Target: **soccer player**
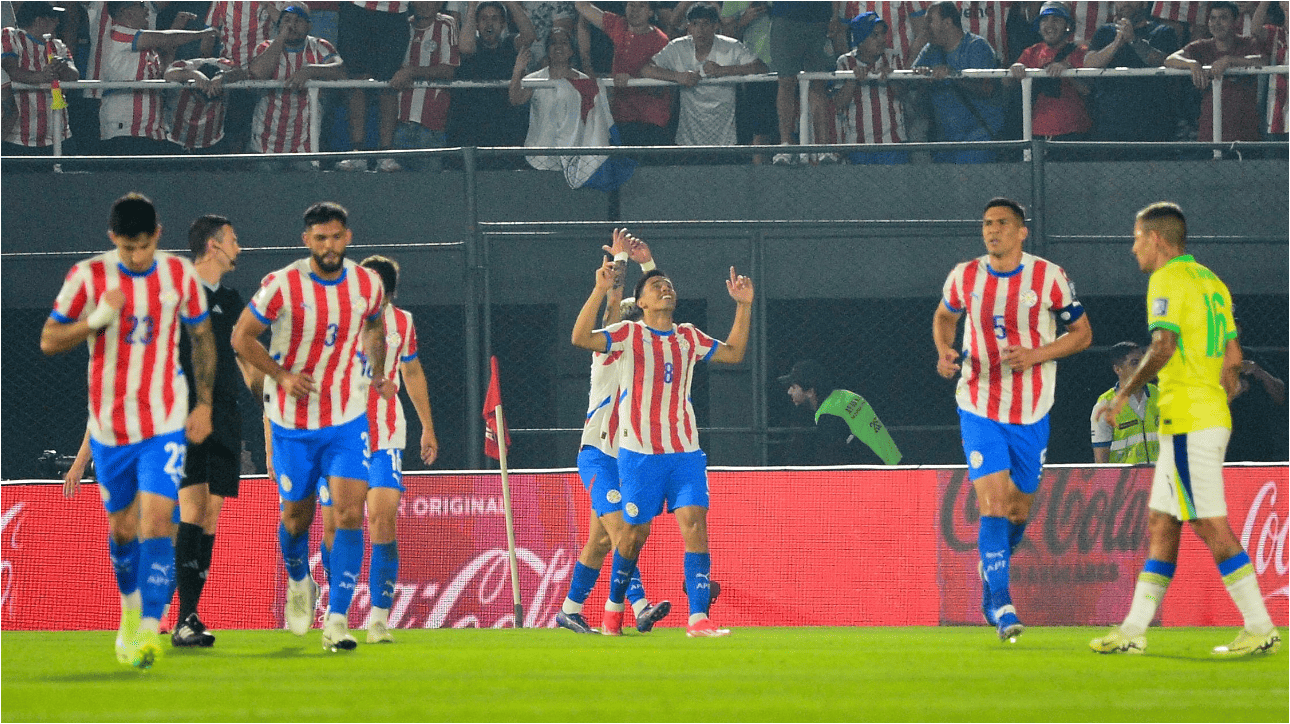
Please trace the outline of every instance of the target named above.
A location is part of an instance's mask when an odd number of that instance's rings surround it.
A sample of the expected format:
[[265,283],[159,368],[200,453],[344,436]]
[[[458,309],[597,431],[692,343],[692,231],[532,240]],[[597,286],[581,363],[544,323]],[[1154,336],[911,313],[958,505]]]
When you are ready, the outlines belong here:
[[[173,516],[187,448],[185,438],[199,444],[211,434],[212,392],[216,370],[215,341],[197,274],[189,261],[156,249],[162,230],[154,204],[142,195],[133,192],[118,199],[110,211],[108,236],[116,248],[72,266],[41,334],[40,348],[47,356],[68,351],[84,341],[89,347],[89,435],[110,531],[109,550],[121,596],[122,614],[115,646],[118,661],[148,669],[161,652],[158,630],[164,609],[173,594],[175,553]],[[180,322],[188,326],[192,339],[192,375],[196,404],[188,409],[188,375],[178,374]]]
[[1183,521],[1188,521],[1210,550],[1229,593],[1243,617],[1244,627],[1231,644],[1214,648],[1215,654],[1236,656],[1277,651],[1281,639],[1268,614],[1251,561],[1228,524],[1222,468],[1231,429],[1229,401],[1239,387],[1242,354],[1234,322],[1231,296],[1224,282],[1186,252],[1186,217],[1174,203],[1157,202],[1142,209],[1135,218],[1133,252],[1142,271],[1150,274],[1147,296],[1147,318],[1152,341],[1140,365],[1107,406],[1104,417],[1114,421],[1131,397],[1150,380],[1159,375],[1161,425],[1159,453],[1149,500],[1149,554],[1137,582],[1126,620],[1089,644],[1099,653],[1142,653],[1146,647],[1145,634],[1175,572]]
[[[623,353],[593,352],[589,406],[578,457],[579,474],[591,498],[592,513],[587,541],[574,568],[567,596],[556,618],[557,625],[579,633],[595,633],[581,614],[585,600],[599,577],[605,556],[621,537],[623,525],[622,503],[617,462],[619,417],[616,403],[620,390],[619,363]],[[617,323],[624,315],[622,293],[628,257],[637,261],[647,273],[656,267],[647,245],[622,229],[614,229],[612,245],[603,248],[613,256],[614,285],[607,291],[603,319],[606,326]],[[646,596],[638,569],[634,569],[626,594],[632,605],[638,632],[647,633],[670,612],[671,604],[665,600],[653,605]],[[623,603],[608,602],[603,634],[621,635]]]
[[[405,489],[402,483],[402,453],[406,445],[407,422],[400,400],[381,396],[374,386],[369,393],[368,410],[371,461],[368,471],[367,516],[371,542],[371,557],[369,563],[369,588],[372,604],[366,639],[368,643],[391,643],[395,640],[389,632],[389,616],[397,580],[399,563],[396,530],[400,498]],[[386,330],[386,359],[398,360],[397,366],[392,363],[385,377],[395,390],[406,389],[421,422],[420,456],[427,465],[432,465],[437,457],[439,445],[435,434],[425,374],[419,360],[416,330],[410,313],[393,305],[400,269],[397,261],[374,254],[363,260],[360,265],[376,272],[381,279],[386,300],[383,313]],[[331,550],[335,535],[335,517],[329,496],[320,496],[323,505],[324,539],[321,551],[324,570],[329,571]]]
[[[392,397],[393,389],[385,375],[385,327],[382,314],[384,296],[379,275],[344,258],[353,233],[347,226],[348,211],[334,202],[317,202],[305,211],[302,238],[311,255],[267,275],[233,330],[233,347],[243,361],[264,373],[265,408],[272,429],[272,463],[282,503],[279,542],[289,577],[285,617],[289,630],[301,637],[310,629],[319,589],[309,574],[309,528],[313,520],[318,479],[326,476],[339,526],[331,553],[333,577],[328,614],[321,638],[325,651],[353,650],[358,643],[348,631],[347,614],[361,569],[363,553],[362,516],[368,489],[368,379],[360,365],[359,353],[366,354],[375,375],[370,384],[381,394]],[[270,349],[266,349],[257,337],[271,327]]]
[[[1054,263],[1022,251],[1028,234],[1023,206],[1010,199],[996,197],[986,204],[981,225],[987,254],[956,266],[948,276],[933,321],[933,339],[938,353],[937,372],[948,380],[963,367],[956,391],[963,445],[981,516],[979,530],[980,572],[983,582],[983,615],[1004,641],[1024,632],[1008,591],[1010,556],[1023,537],[1041,474],[1049,432],[1048,413],[1054,401],[1057,360],[1085,349],[1092,341],[1091,325],[1064,271]],[[962,355],[953,347],[959,321],[966,316]],[[1058,318],[1066,325],[1066,333],[1056,336]]]
[[662,512],[665,499],[676,517],[685,545],[685,575],[690,614],[687,636],[727,636],[730,630],[718,628],[708,617],[710,559],[706,522],[709,499],[706,472],[706,456],[698,445],[697,426],[689,396],[694,366],[698,361],[740,363],[746,351],[754,290],[752,281],[731,269],[726,289],[737,304],[732,328],[726,342],[717,341],[690,324],[673,324],[677,293],[670,279],[657,268],[645,274],[637,283],[634,296],[643,313],[642,321],[622,322],[593,331],[597,311],[614,283],[613,263],[607,258],[597,272],[595,287],[578,315],[572,334],[573,345],[601,353],[622,353],[618,413],[621,423],[618,467],[625,528],[615,548],[609,602],[619,609],[606,612],[606,629],[621,628],[623,600],[640,552],[649,535],[652,519]]
[[[222,277],[236,268],[236,260],[241,251],[235,229],[226,217],[215,215],[202,215],[191,224],[188,237],[190,249],[195,258],[194,266],[206,299],[214,338],[217,361],[212,400],[213,434],[204,442],[190,446],[186,457],[185,476],[179,487],[180,522],[175,544],[176,574],[179,601],[178,622],[171,636],[172,646],[213,646],[215,639],[198,616],[197,608],[210,568],[219,517],[226,498],[237,497],[239,487],[240,457],[242,444],[241,415],[238,404],[240,363],[233,351],[230,340],[233,327],[245,305],[238,291],[221,283]],[[186,359],[184,352],[191,343],[186,335],[181,337],[181,363]],[[184,365],[185,374],[192,375],[191,365]],[[190,393],[190,406],[197,402]]]

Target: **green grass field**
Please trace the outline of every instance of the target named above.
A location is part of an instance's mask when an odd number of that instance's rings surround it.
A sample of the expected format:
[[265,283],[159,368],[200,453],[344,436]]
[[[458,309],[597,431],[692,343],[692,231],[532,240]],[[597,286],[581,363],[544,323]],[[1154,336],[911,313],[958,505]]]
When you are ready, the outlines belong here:
[[2,639],[3,721],[436,721],[440,720],[681,721],[1286,721],[1288,712],[1288,654],[1221,660],[1208,652],[1234,635],[1234,629],[1163,629],[1150,632],[1146,656],[1097,656],[1085,645],[1101,628],[1032,628],[1015,644],[1000,644],[989,628],[745,628],[724,639],[687,639],[682,629],[658,629],[650,635],[615,638],[576,635],[562,630],[398,630],[395,645],[366,646],[346,655],[323,652],[317,629],[301,640],[284,631],[224,631],[213,649],[167,651],[150,671],[138,671],[115,663],[112,632],[5,632]]

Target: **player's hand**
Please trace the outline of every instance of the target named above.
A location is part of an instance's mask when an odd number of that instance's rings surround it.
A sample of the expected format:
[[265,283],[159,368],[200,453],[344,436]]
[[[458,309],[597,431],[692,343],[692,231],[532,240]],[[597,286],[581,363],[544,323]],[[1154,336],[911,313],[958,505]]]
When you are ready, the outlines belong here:
[[420,444],[421,454],[421,459],[428,465],[432,465],[437,458],[438,452],[438,443],[433,431],[423,431]]
[[629,251],[629,239],[632,238],[625,227],[620,229],[614,229],[612,233],[612,241],[610,245],[602,246],[602,250],[608,255],[612,257],[620,253],[625,253]]
[[937,363],[937,373],[944,378],[949,379],[953,377],[961,368],[958,362],[958,353],[952,350],[941,353]]
[[199,403],[190,411],[185,424],[185,433],[188,440],[195,444],[199,444],[205,441],[212,433],[211,405],[207,403]]
[[1117,418],[1127,401],[1126,397],[1117,394],[1103,409],[1100,416],[1102,420],[1111,425],[1114,426]]
[[382,399],[390,400],[397,396],[397,386],[387,378],[383,377],[373,380],[372,385]]
[[731,266],[729,273],[729,278],[726,282],[727,289],[731,297],[739,304],[743,304],[750,305],[754,298],[754,289],[752,280],[748,277],[736,274],[735,267]]
[[595,289],[602,293],[607,293],[613,286],[615,281],[614,264],[610,257],[604,257],[601,267],[597,270],[596,274]]
[[73,462],[72,466],[64,476],[63,489],[63,498],[70,499],[74,497],[78,489],[84,473],[84,466]]
[[294,397],[305,397],[315,392],[316,387],[314,382],[310,376],[302,374],[294,374],[284,370],[276,380],[279,387],[288,395]]
[[276,484],[277,478],[273,463],[272,453],[266,444],[266,473],[271,483]]
[[1041,362],[1040,356],[1037,350],[1015,345],[1001,349],[1000,360],[1016,371],[1023,371]]

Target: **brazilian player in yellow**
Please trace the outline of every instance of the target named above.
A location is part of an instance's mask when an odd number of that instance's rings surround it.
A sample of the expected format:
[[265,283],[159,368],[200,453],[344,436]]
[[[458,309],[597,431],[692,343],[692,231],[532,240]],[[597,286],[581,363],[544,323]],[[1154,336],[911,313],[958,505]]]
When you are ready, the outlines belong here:
[[1244,619],[1244,627],[1231,644],[1214,648],[1215,655],[1238,655],[1275,652],[1281,639],[1267,612],[1251,561],[1230,527],[1227,516],[1222,473],[1231,424],[1228,402],[1238,388],[1242,357],[1235,327],[1230,292],[1218,277],[1186,252],[1186,219],[1180,207],[1161,201],[1139,211],[1135,220],[1133,252],[1142,271],[1151,274],[1146,298],[1151,344],[1138,369],[1107,406],[1104,416],[1113,421],[1131,395],[1159,374],[1160,454],[1155,469],[1149,503],[1149,555],[1135,587],[1130,610],[1124,622],[1089,643],[1099,653],[1142,653],[1146,647],[1145,633],[1175,572],[1183,521],[1187,521],[1210,549],[1228,591]]

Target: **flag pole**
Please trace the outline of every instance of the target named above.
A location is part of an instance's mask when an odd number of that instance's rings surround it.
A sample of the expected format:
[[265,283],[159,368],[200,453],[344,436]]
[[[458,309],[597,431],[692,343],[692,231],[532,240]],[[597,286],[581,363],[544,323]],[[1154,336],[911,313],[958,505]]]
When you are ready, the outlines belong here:
[[499,432],[497,436],[507,538],[510,570],[512,584],[515,624],[516,628],[524,628],[523,609],[521,599],[513,512],[508,479],[507,456],[507,445],[502,404],[495,406],[496,428]]

